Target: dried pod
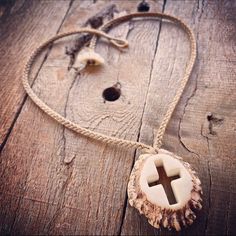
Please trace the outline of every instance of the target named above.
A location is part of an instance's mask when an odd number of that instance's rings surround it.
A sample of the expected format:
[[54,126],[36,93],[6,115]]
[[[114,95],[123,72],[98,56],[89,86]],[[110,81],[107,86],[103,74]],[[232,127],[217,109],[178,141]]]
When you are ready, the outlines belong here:
[[179,157],[165,150],[161,149],[158,154],[147,154],[141,155],[135,164],[131,174],[128,186],[128,196],[130,205],[138,209],[139,212],[147,217],[150,224],[155,227],[158,228],[162,227],[170,229],[174,228],[177,232],[182,228],[191,225],[196,217],[195,211],[202,209],[202,193],[201,182],[192,169],[189,163],[185,162]]

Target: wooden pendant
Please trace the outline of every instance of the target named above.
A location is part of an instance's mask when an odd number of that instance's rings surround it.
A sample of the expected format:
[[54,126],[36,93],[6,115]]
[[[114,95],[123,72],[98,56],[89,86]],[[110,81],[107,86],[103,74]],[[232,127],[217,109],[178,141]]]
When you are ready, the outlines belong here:
[[191,225],[196,218],[195,211],[202,209],[202,192],[201,183],[195,172],[187,162],[185,162],[179,157],[165,150],[161,149],[158,154],[147,154],[141,155],[135,164],[130,176],[130,180],[128,186],[128,196],[130,205],[138,209],[139,212],[147,217],[149,223],[156,228],[164,227],[169,229],[173,228],[178,231],[182,228],[188,225]]

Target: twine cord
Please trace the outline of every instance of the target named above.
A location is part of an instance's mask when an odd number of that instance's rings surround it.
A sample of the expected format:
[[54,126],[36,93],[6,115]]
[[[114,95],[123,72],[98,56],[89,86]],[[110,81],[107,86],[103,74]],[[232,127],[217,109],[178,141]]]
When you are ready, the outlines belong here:
[[[131,148],[140,149],[146,153],[157,153],[162,144],[162,140],[168,123],[179,101],[190,76],[196,59],[197,50],[195,37],[191,29],[181,20],[173,16],[161,13],[134,13],[116,18],[103,25],[99,30],[87,28],[82,28],[78,30],[59,34],[49,39],[34,50],[25,66],[22,78],[22,83],[25,90],[28,95],[37,106],[55,120],[69,129],[87,137],[110,144]],[[147,17],[152,18],[165,19],[173,22],[180,26],[187,34],[190,42],[190,57],[183,77],[181,80],[180,85],[171,103],[170,104],[157,132],[156,136],[154,140],[153,146],[148,145],[141,142],[127,140],[109,136],[84,128],[64,117],[55,111],[39,98],[30,86],[29,79],[31,69],[36,57],[42,50],[55,41],[64,37],[80,33],[89,33],[94,35],[90,42],[89,47],[90,49],[94,50],[97,43],[98,37],[102,37],[106,38],[115,46],[121,48],[126,47],[129,43],[125,40],[116,38],[109,35],[106,32],[116,25],[134,18],[140,18],[143,17]]]

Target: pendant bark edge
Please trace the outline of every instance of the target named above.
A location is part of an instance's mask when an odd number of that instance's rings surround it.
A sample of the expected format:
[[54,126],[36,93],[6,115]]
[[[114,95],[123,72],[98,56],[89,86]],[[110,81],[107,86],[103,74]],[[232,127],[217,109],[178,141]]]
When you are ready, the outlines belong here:
[[[174,229],[177,231],[179,231],[186,226],[191,225],[196,218],[196,212],[202,208],[202,192],[201,183],[195,171],[191,168],[190,164],[184,161],[179,157],[174,154],[161,148],[158,154],[144,154],[139,157],[135,164],[131,173],[129,181],[127,190],[128,194],[128,198],[129,204],[137,209],[139,213],[145,215],[151,225],[156,228],[162,228]],[[159,154],[165,154],[170,156],[178,160],[189,173],[192,179],[192,188],[189,199],[183,207],[175,210],[155,204],[154,204],[148,200],[146,194],[141,190],[140,183],[140,177],[143,166],[146,160],[150,157]]]

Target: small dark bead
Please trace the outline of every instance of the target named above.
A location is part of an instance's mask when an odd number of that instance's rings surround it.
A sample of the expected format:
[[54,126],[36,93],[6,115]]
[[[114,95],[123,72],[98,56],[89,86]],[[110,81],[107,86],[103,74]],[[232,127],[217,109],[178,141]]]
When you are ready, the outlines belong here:
[[138,12],[145,12],[149,11],[150,7],[148,3],[144,1],[143,1],[140,3],[139,4],[137,8]]

